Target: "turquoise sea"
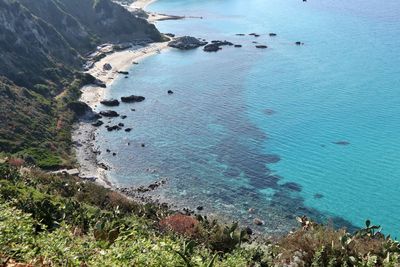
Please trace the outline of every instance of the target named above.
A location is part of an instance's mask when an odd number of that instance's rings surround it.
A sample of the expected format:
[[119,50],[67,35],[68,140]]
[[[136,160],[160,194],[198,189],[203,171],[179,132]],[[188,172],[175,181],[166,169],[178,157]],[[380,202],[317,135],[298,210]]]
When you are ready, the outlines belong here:
[[[160,31],[203,38],[209,40],[227,40],[237,44],[243,44],[243,48],[225,47],[217,53],[205,53],[200,49],[189,51],[169,50],[148,58],[131,68],[129,78],[116,81],[108,92],[108,97],[118,98],[130,94],[143,95],[147,100],[137,104],[123,104],[114,109],[128,117],[124,120],[114,119],[113,124],[120,122],[134,129],[129,133],[122,131],[109,133],[103,127],[98,131],[100,151],[108,149],[118,154],[102,153],[99,160],[108,162],[111,167],[110,180],[118,186],[139,186],[166,178],[168,183],[151,194],[172,202],[179,208],[204,206],[203,214],[213,214],[241,222],[267,234],[283,233],[296,225],[295,216],[306,214],[315,219],[350,228],[362,226],[366,218],[382,226],[384,232],[399,236],[400,226],[400,0],[332,0],[303,2],[299,0],[160,0],[148,7],[150,11],[177,15],[200,16],[204,18],[160,22],[156,24]],[[265,225],[255,227],[252,222],[255,217],[265,221]],[[253,41],[268,45],[268,49],[256,49]],[[253,32],[260,34],[258,38],[247,35]],[[295,46],[296,41],[305,42],[302,46]],[[174,90],[174,95],[168,95],[166,90]],[[249,208],[255,208],[253,215],[248,213]],[[269,37],[270,32],[277,33],[276,37]],[[247,36],[235,36],[244,32]]]

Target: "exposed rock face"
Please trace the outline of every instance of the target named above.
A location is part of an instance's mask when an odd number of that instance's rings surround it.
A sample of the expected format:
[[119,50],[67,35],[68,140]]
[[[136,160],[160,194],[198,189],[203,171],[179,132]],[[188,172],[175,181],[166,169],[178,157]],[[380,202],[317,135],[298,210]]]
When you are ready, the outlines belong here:
[[76,115],[81,116],[85,115],[88,112],[92,111],[92,110],[86,103],[79,101],[75,102],[72,102],[67,105],[68,108],[73,111]]
[[104,111],[100,111],[100,115],[106,117],[117,117],[120,115],[115,111],[110,110],[106,110]]
[[121,101],[126,103],[141,102],[145,100],[145,97],[141,96],[130,95],[132,96],[121,97]]
[[101,104],[107,106],[118,106],[120,104],[118,100],[114,99],[107,99],[109,100],[104,100],[100,101]]
[[202,41],[194,37],[187,36],[183,36],[183,37],[176,38],[178,39],[169,42],[168,46],[179,49],[184,50],[192,49],[197,48],[201,46],[203,46],[207,44],[207,42]]

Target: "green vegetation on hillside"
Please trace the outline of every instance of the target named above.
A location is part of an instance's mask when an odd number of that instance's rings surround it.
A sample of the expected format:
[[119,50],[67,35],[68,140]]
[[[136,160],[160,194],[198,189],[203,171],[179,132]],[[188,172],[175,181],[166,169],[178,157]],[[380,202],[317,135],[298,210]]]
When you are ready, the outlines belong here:
[[368,220],[365,228],[353,234],[314,223],[305,218],[299,218],[301,228],[283,237],[268,241],[261,238],[253,242],[245,230],[238,229],[237,224],[224,226],[200,216],[189,216],[169,211],[165,207],[148,204],[139,204],[118,193],[89,182],[85,182],[73,177],[49,175],[34,169],[19,168],[20,162],[14,159],[10,163],[0,164],[0,265],[15,262],[32,264],[32,266],[194,266],[254,266],[400,266],[400,243],[382,235]]
[[68,104],[78,101],[80,87],[89,81],[80,73],[85,54],[95,49],[97,45],[107,42],[115,43],[146,39],[156,41],[161,41],[161,35],[153,25],[142,19],[137,18],[121,6],[108,0],[0,0],[0,121],[2,125],[0,129],[0,152],[21,157],[30,163],[46,169],[53,169],[72,165],[71,148],[71,126],[76,115],[68,108]]

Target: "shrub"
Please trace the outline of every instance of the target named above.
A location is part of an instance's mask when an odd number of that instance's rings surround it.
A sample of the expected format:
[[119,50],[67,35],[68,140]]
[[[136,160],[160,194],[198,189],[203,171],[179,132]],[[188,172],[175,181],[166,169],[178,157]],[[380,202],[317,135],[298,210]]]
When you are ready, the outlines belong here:
[[164,219],[160,221],[160,227],[165,230],[169,230],[175,233],[176,233],[190,237],[195,237],[198,232],[198,226],[199,222],[197,220],[190,216],[179,214],[175,214],[170,216],[169,216]]

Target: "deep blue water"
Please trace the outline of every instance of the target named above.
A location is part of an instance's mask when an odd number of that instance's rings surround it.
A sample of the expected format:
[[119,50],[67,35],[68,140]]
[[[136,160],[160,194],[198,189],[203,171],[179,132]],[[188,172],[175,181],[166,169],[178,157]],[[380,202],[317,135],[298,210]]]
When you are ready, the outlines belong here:
[[[110,98],[133,94],[143,95],[147,98],[142,104],[122,105],[115,110],[128,116],[127,120],[114,119],[113,123],[121,121],[134,129],[129,134],[123,131],[110,133],[102,129],[98,131],[101,150],[108,148],[119,153],[114,157],[104,152],[100,157],[111,165],[110,178],[117,186],[145,185],[165,177],[169,180],[166,185],[154,193],[162,198],[175,202],[178,207],[204,206],[204,213],[213,213],[251,225],[254,217],[261,218],[266,224],[258,229],[270,234],[286,231],[296,224],[294,216],[305,214],[322,221],[333,220],[337,225],[362,226],[366,218],[382,225],[385,232],[398,236],[400,232],[400,11],[399,0],[345,0],[309,1],[305,3],[299,0],[203,0],[160,0],[148,8],[153,11],[178,15],[201,16],[205,18],[158,22],[159,31],[210,39],[227,40],[243,45],[243,48],[224,47],[219,53],[205,53],[200,49],[186,52],[171,50],[146,59],[131,69],[129,79],[119,79],[108,92]],[[253,41],[268,45],[267,50],[255,49]],[[234,34],[257,32],[261,37],[238,36]],[[268,37],[269,32],[276,32],[278,37]],[[255,214],[248,214],[248,208],[255,208]],[[347,141],[348,145],[333,144],[339,141]],[[305,42],[303,46],[293,45],[297,41]],[[174,91],[173,95],[166,95],[169,89]]]

